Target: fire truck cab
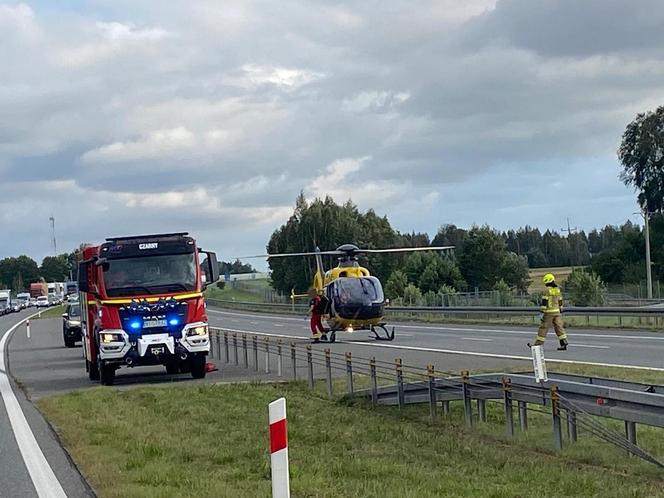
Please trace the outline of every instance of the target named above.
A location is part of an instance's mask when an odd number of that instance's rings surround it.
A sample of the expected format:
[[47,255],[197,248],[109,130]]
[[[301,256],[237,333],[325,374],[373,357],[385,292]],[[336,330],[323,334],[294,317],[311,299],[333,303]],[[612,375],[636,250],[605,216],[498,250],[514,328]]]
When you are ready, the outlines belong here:
[[219,278],[216,254],[198,249],[195,240],[186,233],[164,234],[109,238],[102,245],[84,247],[78,273],[79,300],[81,307],[81,329],[86,369],[91,380],[97,380],[106,386],[114,383],[116,370],[123,366],[164,365],[168,373],[190,372],[194,378],[203,378],[206,373],[206,358],[210,348],[206,308],[202,291]]

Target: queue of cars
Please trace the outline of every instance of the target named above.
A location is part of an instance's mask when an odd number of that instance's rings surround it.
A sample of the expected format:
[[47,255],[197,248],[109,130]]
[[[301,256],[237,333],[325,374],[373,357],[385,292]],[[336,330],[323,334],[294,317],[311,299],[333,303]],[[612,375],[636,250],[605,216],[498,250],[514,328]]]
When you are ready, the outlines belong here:
[[30,307],[41,308],[46,308],[57,305],[63,304],[77,298],[77,296],[73,295],[67,298],[54,296],[54,295],[31,297],[29,293],[19,293],[13,298],[9,290],[0,290],[0,316],[21,311]]

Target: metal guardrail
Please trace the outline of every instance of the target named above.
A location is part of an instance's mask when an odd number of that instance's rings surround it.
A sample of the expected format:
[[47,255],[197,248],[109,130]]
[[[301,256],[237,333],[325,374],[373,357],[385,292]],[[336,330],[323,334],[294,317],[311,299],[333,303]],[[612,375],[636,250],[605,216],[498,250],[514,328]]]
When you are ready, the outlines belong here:
[[[385,306],[386,316],[403,313],[437,315],[443,317],[447,315],[459,315],[476,316],[480,315],[499,316],[537,316],[540,312],[537,307],[434,307],[412,306]],[[642,307],[565,307],[563,314],[569,316],[595,316],[644,317],[664,318],[664,308]],[[208,304],[221,307],[230,306],[241,308],[278,310],[287,311],[306,311],[309,307],[304,304],[264,303],[207,299]]]
[[[664,428],[664,386],[634,383],[616,380],[564,374],[550,374],[548,382],[540,384],[531,376],[522,373],[512,374],[499,373],[475,375],[463,372],[461,376],[437,371],[430,364],[426,369],[404,364],[400,359],[390,362],[355,356],[348,352],[343,353],[326,348],[322,350],[284,336],[238,331],[211,327],[212,355],[226,362],[269,373],[275,361],[278,377],[287,376],[298,381],[298,369],[306,364],[308,386],[314,390],[316,380],[313,368],[323,369],[328,398],[333,398],[333,370],[344,372],[346,377],[346,396],[365,398],[373,404],[393,405],[402,408],[409,404],[428,404],[432,420],[437,417],[438,403],[442,403],[443,415],[450,415],[450,401],[462,401],[466,425],[471,426],[475,423],[472,402],[477,401],[478,421],[487,422],[486,401],[501,400],[504,407],[506,433],[511,436],[515,434],[514,403],[517,405],[519,426],[522,431],[528,430],[528,412],[533,410],[551,414],[554,447],[561,450],[564,442],[562,423],[567,423],[568,442],[576,442],[580,428],[664,469],[664,464],[637,445],[637,423]],[[625,436],[597,422],[597,416],[622,421],[625,425]],[[369,379],[370,388],[358,391],[353,388],[358,373]],[[384,386],[378,386],[378,379],[394,382]],[[533,409],[533,404],[549,410]]]

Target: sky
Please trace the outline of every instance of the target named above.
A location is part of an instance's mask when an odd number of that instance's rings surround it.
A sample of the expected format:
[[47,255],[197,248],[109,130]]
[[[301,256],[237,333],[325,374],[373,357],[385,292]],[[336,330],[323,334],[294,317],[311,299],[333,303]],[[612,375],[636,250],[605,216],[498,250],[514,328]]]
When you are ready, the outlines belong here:
[[49,217],[54,216],[58,253],[115,235],[187,231],[222,260],[263,251],[271,233],[287,220],[300,190],[309,198],[331,195],[340,204],[350,198],[363,210],[373,208],[402,232],[423,231],[433,236],[441,224],[488,224],[502,230],[527,225],[559,230],[568,224],[583,229],[638,220],[634,192],[621,184],[616,151],[626,125],[638,113],[661,106],[664,94],[664,6],[660,0],[467,0],[368,0],[363,2],[308,0],[168,0],[105,0],[10,3],[0,2],[0,258],[25,253],[38,260],[52,253]]

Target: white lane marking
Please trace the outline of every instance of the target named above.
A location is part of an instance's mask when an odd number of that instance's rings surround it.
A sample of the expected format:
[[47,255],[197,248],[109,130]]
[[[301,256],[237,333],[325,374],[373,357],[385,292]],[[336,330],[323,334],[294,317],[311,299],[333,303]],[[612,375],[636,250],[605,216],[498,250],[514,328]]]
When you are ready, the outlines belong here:
[[[434,332],[444,330],[466,332],[482,332],[508,334],[531,335],[535,332],[525,331],[521,331],[506,329],[463,328],[459,327],[451,327],[445,326],[435,327],[412,325],[400,324],[402,328],[411,329],[409,328],[429,330]],[[571,336],[576,337],[601,338],[630,339],[664,340],[664,336],[657,337],[655,336],[640,336],[630,335],[630,332],[625,335],[595,334],[571,332]]]
[[573,348],[579,347],[584,348],[604,349],[609,349],[611,348],[607,346],[589,345],[581,344],[574,343],[569,345]]
[[271,324],[275,327],[284,327],[284,325],[282,324]]
[[[534,332],[528,331],[520,331],[509,329],[494,329],[469,327],[465,328],[460,327],[440,326],[432,326],[412,325],[403,323],[396,324],[403,329],[416,329],[432,331],[432,332],[441,331],[478,332],[498,333],[524,335],[533,335]],[[642,336],[632,335],[631,331],[624,335],[606,334],[596,334],[571,332],[573,337],[605,338],[614,339],[625,339],[664,340],[664,336]],[[265,320],[276,320],[301,321],[301,319],[287,317],[276,315],[271,315],[267,317],[259,315],[246,313],[238,313],[208,309],[208,312],[246,317],[262,318]]]
[[[20,451],[38,496],[42,498],[67,498],[65,493],[39,446],[13,391],[7,376],[4,356],[7,343],[12,332],[26,320],[22,320],[5,332],[0,341],[0,392]],[[36,313],[28,318],[32,318]]]
[[[491,353],[483,353],[452,350],[406,346],[391,345],[378,343],[373,344],[356,342],[340,341],[338,342],[349,344],[365,346],[371,346],[388,348],[401,349],[460,355],[486,357],[502,359],[511,359],[532,361],[532,357],[528,356],[507,355]],[[571,360],[546,358],[546,361],[550,363],[556,363],[575,364],[608,367],[614,367],[630,369],[653,371],[664,372],[664,368],[617,364]]]
[[[493,339],[483,338],[478,338],[464,337],[459,338],[463,340],[476,341],[489,342],[493,342]],[[403,334],[399,334],[400,338],[402,335]]]
[[[501,359],[508,359],[532,361],[532,357],[528,356],[509,355],[489,353],[484,353],[454,350],[439,349],[411,346],[393,345],[376,342],[342,341],[336,343],[344,344],[375,347],[379,347],[420,351],[439,353],[496,358]],[[609,367],[613,367],[640,370],[664,372],[664,368],[617,364],[559,359],[554,359],[548,358],[546,362]],[[276,334],[235,330],[222,327],[213,327],[210,328],[229,331],[229,332],[244,333],[292,339],[307,339],[307,337],[299,336],[292,336]]]

